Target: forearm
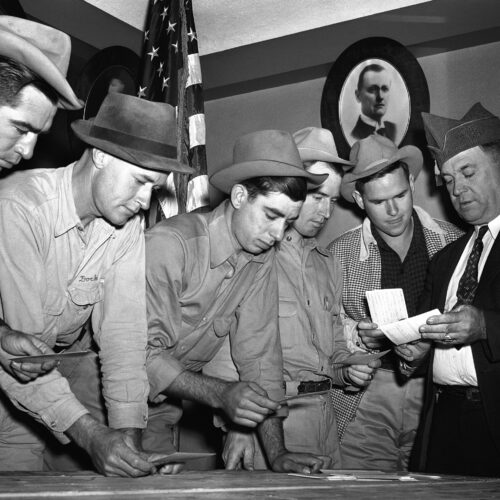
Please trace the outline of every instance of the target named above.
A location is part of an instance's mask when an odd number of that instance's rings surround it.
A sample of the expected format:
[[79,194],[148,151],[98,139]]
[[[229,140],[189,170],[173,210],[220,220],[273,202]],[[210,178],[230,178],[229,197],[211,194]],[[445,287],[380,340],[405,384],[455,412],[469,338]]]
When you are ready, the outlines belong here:
[[268,461],[271,466],[277,457],[287,452],[284,440],[283,419],[278,417],[269,417],[260,424],[257,429],[261,444],[265,452]]
[[204,404],[210,407],[218,409],[223,407],[223,392],[232,384],[217,378],[207,376],[187,370],[180,373],[164,392],[165,395],[193,401]]

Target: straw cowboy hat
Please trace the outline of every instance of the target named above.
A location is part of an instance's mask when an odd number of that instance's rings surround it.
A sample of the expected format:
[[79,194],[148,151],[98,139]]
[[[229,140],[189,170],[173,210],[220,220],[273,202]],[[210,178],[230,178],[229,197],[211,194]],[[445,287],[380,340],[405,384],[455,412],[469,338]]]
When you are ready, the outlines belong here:
[[306,177],[308,184],[319,185],[326,179],[327,174],[317,175],[308,173],[304,168],[296,146],[290,133],[285,131],[277,130],[264,130],[247,134],[239,138],[234,145],[233,154],[233,163],[229,166],[222,168],[211,176],[210,181],[215,187],[228,195],[233,185],[251,178],[267,176],[292,177]]
[[96,117],[88,120],[79,119],[71,124],[74,132],[81,140],[87,144],[135,165],[148,169],[166,172],[194,173],[193,169],[177,160],[177,132],[175,110],[170,104],[154,102],[119,93],[110,93],[105,98]]
[[0,16],[0,54],[26,66],[49,84],[59,95],[58,106],[65,109],[74,110],[82,108],[83,103],[78,99],[66,79],[71,51],[71,42],[68,35],[51,27],[24,19],[10,16]]
[[337,150],[332,133],[327,129],[316,127],[307,127],[297,131],[292,135],[299,152],[299,154],[303,162],[310,161],[321,161],[339,164],[346,169],[354,165],[352,162],[343,159],[338,156]]
[[500,140],[500,119],[488,111],[479,103],[475,103],[460,120],[446,118],[426,113],[422,113],[423,122],[429,149],[440,168],[448,159],[461,152],[471,148]]
[[355,189],[355,185],[358,180],[368,177],[378,172],[388,166],[398,161],[401,161],[408,165],[409,172],[415,180],[422,169],[423,163],[423,157],[421,152],[417,147],[410,145],[398,149],[396,145],[389,139],[378,134],[372,134],[366,138],[356,142],[353,146],[350,153],[350,159],[355,165],[353,169],[344,175],[341,186],[341,194],[346,201],[353,203],[354,201],[352,194]]

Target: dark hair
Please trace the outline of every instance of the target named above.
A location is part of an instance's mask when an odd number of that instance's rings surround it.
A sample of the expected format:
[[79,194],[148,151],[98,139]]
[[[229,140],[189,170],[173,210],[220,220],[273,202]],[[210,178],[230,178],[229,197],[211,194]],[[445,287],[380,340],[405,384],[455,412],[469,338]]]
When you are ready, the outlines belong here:
[[358,77],[357,90],[360,91],[362,87],[363,83],[364,76],[368,71],[379,72],[386,70],[387,69],[379,64],[375,63],[367,66],[363,68]]
[[488,155],[496,162],[500,165],[500,141],[493,141],[495,142],[491,142],[481,145],[480,147],[483,152]]
[[248,190],[249,200],[253,200],[259,195],[267,196],[271,192],[286,194],[292,201],[304,201],[307,193],[307,180],[303,177],[290,177],[268,176],[263,176],[261,177],[256,177],[242,181],[238,183],[242,185]]
[[53,104],[57,104],[58,100],[58,94],[46,81],[42,79],[25,65],[7,57],[0,56],[0,106],[5,105],[15,107],[19,102],[19,94],[27,85],[32,85],[46,96]]
[[383,177],[388,174],[400,168],[404,171],[405,176],[409,181],[409,169],[406,163],[401,161],[397,161],[370,175],[361,179],[357,180],[355,184],[355,190],[362,194],[363,194],[365,184],[373,180]]

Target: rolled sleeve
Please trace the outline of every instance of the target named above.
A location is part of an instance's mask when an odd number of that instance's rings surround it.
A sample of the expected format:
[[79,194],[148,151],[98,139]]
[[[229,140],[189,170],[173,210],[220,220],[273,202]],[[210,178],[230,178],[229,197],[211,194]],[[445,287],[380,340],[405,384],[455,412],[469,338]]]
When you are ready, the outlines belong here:
[[104,300],[95,305],[92,318],[96,341],[99,345],[102,374],[103,393],[107,408],[109,425],[113,428],[122,428],[126,427],[145,428],[147,419],[147,399],[149,387],[145,366],[146,360],[147,329],[145,295],[145,271],[144,236],[138,216],[116,232],[116,244],[120,249],[116,259],[104,278]]

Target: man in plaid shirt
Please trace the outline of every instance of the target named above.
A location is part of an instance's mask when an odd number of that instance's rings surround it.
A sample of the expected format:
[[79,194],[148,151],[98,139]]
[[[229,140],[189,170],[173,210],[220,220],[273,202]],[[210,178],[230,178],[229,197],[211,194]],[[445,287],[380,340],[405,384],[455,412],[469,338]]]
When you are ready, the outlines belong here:
[[[354,144],[349,158],[356,166],[342,179],[341,194],[346,200],[359,206],[366,216],[361,226],[347,232],[330,244],[329,250],[341,260],[344,285],[343,302],[348,328],[344,329],[349,349],[381,350],[391,348],[390,342],[371,320],[365,296],[367,290],[386,288],[403,288],[409,317],[416,313],[429,261],[436,252],[463,233],[450,223],[433,219],[422,209],[413,205],[414,182],[424,164],[421,152],[415,146],[406,146],[398,150],[394,143],[384,137],[372,135]],[[357,393],[347,393],[337,390],[334,399],[338,415],[343,467],[349,469],[371,469],[400,470],[407,469],[409,458],[419,421],[422,406],[424,382],[422,377],[404,378],[399,374],[397,356],[391,351],[383,360],[369,387]]]

